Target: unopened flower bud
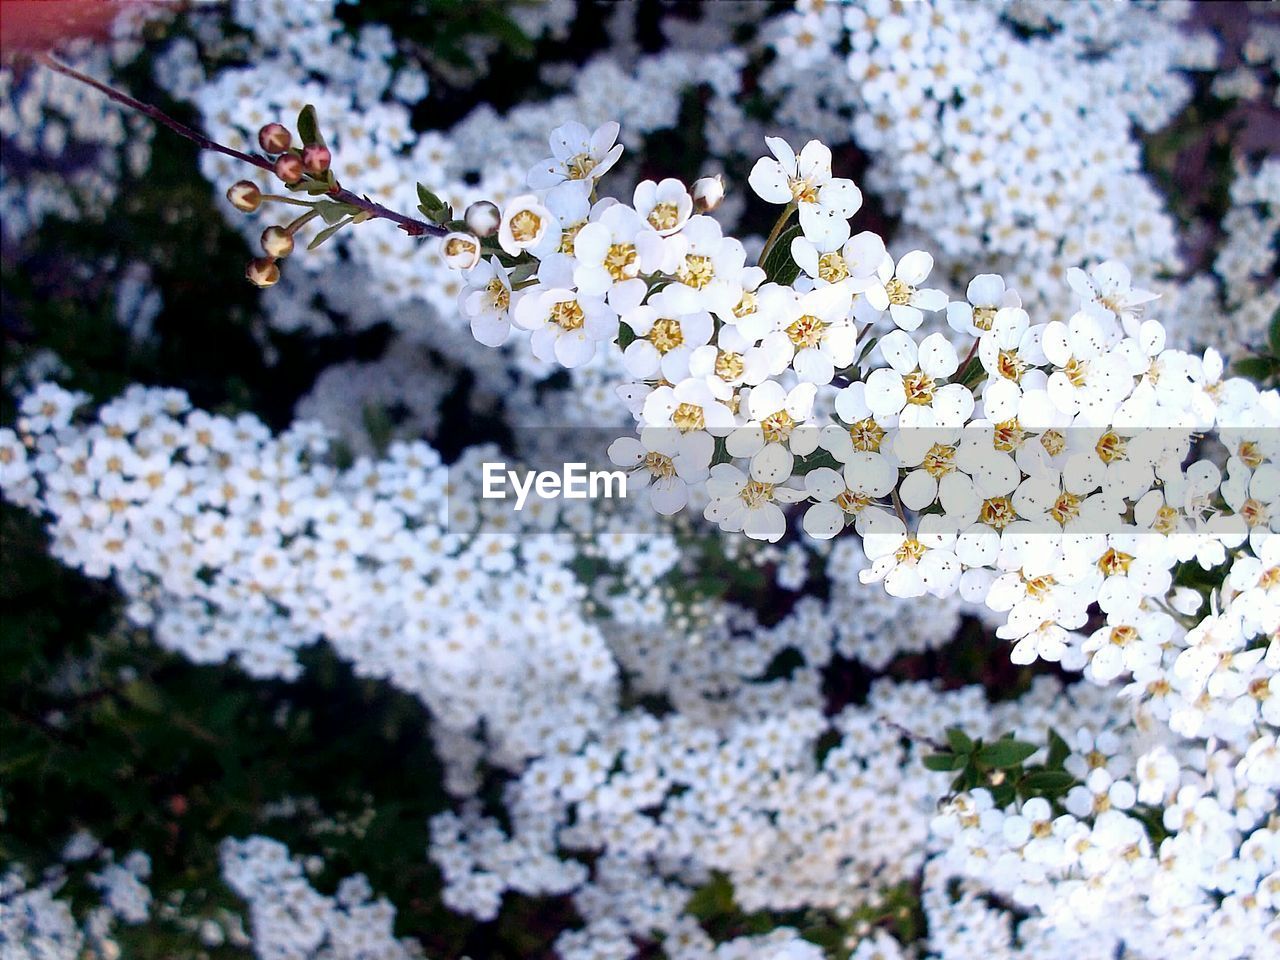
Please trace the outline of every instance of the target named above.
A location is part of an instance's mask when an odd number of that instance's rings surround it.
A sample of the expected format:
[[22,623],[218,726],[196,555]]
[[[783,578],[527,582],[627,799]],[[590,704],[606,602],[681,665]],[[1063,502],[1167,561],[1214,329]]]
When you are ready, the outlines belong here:
[[471,234],[459,232],[451,232],[444,237],[443,244],[443,251],[446,264],[453,269],[464,270],[470,269],[478,263],[481,253],[481,248],[479,240]]
[[700,213],[707,213],[717,208],[723,200],[725,194],[722,178],[718,176],[700,178],[693,183],[691,193],[695,209]]
[[302,154],[302,162],[306,171],[314,175],[324,174],[329,168],[332,160],[330,149],[322,145],[314,144],[304,147]]
[[261,257],[249,261],[245,273],[247,279],[256,286],[263,288],[273,286],[280,279],[280,271],[274,259],[270,257]]
[[283,258],[289,256],[294,248],[294,241],[292,235],[283,227],[274,225],[265,229],[261,236],[261,245],[265,253],[272,258]]
[[288,184],[297,183],[303,179],[304,171],[302,160],[295,154],[287,153],[276,159],[274,166],[274,171],[279,178]]
[[265,125],[259,130],[258,139],[261,147],[267,154],[281,154],[288,150],[292,140],[292,136],[288,129],[281,124],[273,122]]
[[478,201],[468,206],[463,217],[470,232],[482,238],[494,235],[498,230],[501,220],[501,213],[497,206],[489,201]]
[[235,183],[228,189],[226,195],[228,199],[236,209],[246,213],[251,213],[257,210],[262,202],[262,194],[257,185],[247,179]]

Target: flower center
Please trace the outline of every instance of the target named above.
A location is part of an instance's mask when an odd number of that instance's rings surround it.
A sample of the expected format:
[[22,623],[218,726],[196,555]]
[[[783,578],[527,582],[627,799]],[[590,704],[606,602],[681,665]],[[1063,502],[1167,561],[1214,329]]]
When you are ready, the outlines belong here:
[[674,229],[679,221],[679,213],[677,205],[671,202],[661,202],[656,205],[647,216],[647,220],[656,230],[663,231]]
[[1179,515],[1176,509],[1166,504],[1158,509],[1153,525],[1154,529],[1163,534],[1171,534],[1176,528]]
[[739,380],[745,372],[745,365],[741,354],[729,351],[719,351],[714,368],[717,376],[726,381]]
[[847,489],[837,496],[834,501],[845,513],[858,514],[868,506],[871,501],[870,497],[864,494],[856,494]]
[[818,346],[821,342],[826,324],[819,319],[811,315],[803,315],[786,328],[787,335],[793,344],[798,348],[810,348]]
[[738,495],[749,508],[753,508],[773,500],[774,484],[764,483],[759,481],[751,480],[746,483]]
[[921,464],[921,468],[925,470],[933,479],[939,479],[953,471],[954,467],[955,447],[935,443],[926,454]]
[[997,371],[1001,377],[1018,383],[1025,369],[1025,363],[1016,351],[1000,351],[997,360]]
[[584,153],[574,156],[567,164],[569,179],[576,180],[585,179],[597,165],[597,161],[589,154]]
[[686,402],[678,405],[672,415],[672,423],[683,433],[705,429],[705,416],[702,407]]
[[666,318],[655,321],[647,338],[660,353],[664,355],[683,344],[684,340],[682,329],[680,324],[677,320]]
[[510,304],[510,292],[500,279],[494,278],[486,285],[485,290],[488,295],[492,308],[499,312],[507,311]]
[[543,227],[543,222],[541,217],[532,211],[523,210],[513,215],[510,226],[513,238],[518,242],[523,243],[532,242],[537,238]]
[[1130,625],[1121,625],[1113,628],[1110,633],[1109,638],[1111,644],[1121,647],[1125,647],[1137,639],[1138,634],[1136,628]]
[[1237,454],[1240,460],[1252,470],[1260,466],[1263,461],[1263,456],[1255,442],[1251,441],[1243,441],[1239,446]]
[[1040,442],[1044,449],[1052,456],[1056,456],[1065,450],[1066,444],[1066,438],[1062,433],[1054,429],[1050,429],[1040,436]]
[[886,293],[891,304],[896,305],[907,305],[915,289],[895,276],[885,284]]
[[1134,558],[1133,556],[1113,548],[1109,548],[1097,562],[1098,567],[1106,576],[1126,574]]
[[745,291],[737,306],[733,309],[733,313],[736,318],[740,319],[756,312],[758,303],[757,297],[755,293],[751,291]]
[[995,449],[1008,452],[1018,449],[1024,442],[1026,435],[1016,418],[996,424],[993,435],[993,445]]
[[849,273],[846,261],[839,252],[831,252],[820,256],[818,263],[818,272],[819,278],[829,283],[836,283],[848,277]]
[[569,256],[575,256],[575,243],[577,234],[586,223],[588,221],[584,220],[573,224],[563,227],[558,251]]
[[710,257],[702,255],[691,255],[686,256],[684,262],[677,271],[677,278],[683,283],[696,289],[701,289],[705,287],[714,279],[715,271]]
[[934,379],[921,370],[917,370],[904,378],[903,384],[907,402],[916,405],[927,405],[932,402],[934,394]]
[[1108,464],[1124,458],[1126,450],[1126,441],[1112,431],[1108,431],[1100,438],[1095,446],[1095,450],[1101,460]]
[[976,328],[983,331],[990,331],[992,328],[997,309],[993,307],[973,307],[973,323]]
[[1087,363],[1072,357],[1067,363],[1063,370],[1072,386],[1079,389],[1085,385],[1087,376]]
[[575,300],[559,301],[551,309],[549,318],[567,332],[579,329],[584,325],[585,319],[581,306]]
[[1077,517],[1080,512],[1079,506],[1081,502],[1081,498],[1069,492],[1062,492],[1049,512],[1060,525],[1064,526],[1071,520]]
[[927,549],[916,537],[908,537],[895,552],[895,559],[900,563],[913,565],[923,556]]
[[668,479],[674,476],[676,472],[673,460],[670,456],[657,452],[652,451],[647,453],[641,464],[654,476],[661,479]]
[[980,522],[1001,531],[1017,519],[1017,515],[1009,499],[1005,495],[985,500],[980,511]]
[[794,177],[789,179],[789,184],[794,202],[813,203],[818,203],[818,188],[807,179]]
[[852,424],[849,429],[854,448],[861,452],[879,452],[882,441],[885,436],[885,432],[873,418],[869,417]]
[[620,282],[635,277],[639,271],[636,248],[632,243],[619,243],[611,245],[604,258],[603,265],[614,281]]
[[1044,596],[1056,583],[1055,579],[1051,574],[1029,579],[1024,579],[1026,592],[1030,597],[1037,598]]
[[1240,514],[1250,527],[1264,526],[1269,519],[1269,508],[1257,499],[1249,498],[1241,505]]
[[765,418],[761,423],[761,427],[767,442],[780,442],[789,437],[795,426],[796,422],[786,410],[780,410]]

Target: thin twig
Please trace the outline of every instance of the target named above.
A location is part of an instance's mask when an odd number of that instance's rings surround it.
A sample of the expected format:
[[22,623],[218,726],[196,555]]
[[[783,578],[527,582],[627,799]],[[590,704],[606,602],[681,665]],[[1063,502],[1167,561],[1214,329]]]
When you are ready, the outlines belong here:
[[[37,62],[48,68],[94,88],[112,100],[146,116],[196,144],[200,149],[214,151],[273,173],[274,164],[265,157],[240,151],[213,140],[200,132],[173,118],[157,107],[143,102],[65,64],[45,52],[35,56]],[[395,223],[410,236],[444,236],[447,232],[443,227],[403,215],[344,188],[336,187],[327,194],[337,202],[345,203],[363,210],[372,218],[385,219]]]

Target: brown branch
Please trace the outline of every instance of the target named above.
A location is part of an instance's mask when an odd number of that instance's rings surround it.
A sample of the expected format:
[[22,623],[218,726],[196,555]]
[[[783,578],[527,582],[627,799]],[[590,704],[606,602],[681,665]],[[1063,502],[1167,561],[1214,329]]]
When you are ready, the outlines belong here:
[[[274,164],[265,157],[240,151],[213,140],[195,129],[180,122],[153,105],[143,102],[65,64],[45,52],[35,55],[36,62],[50,69],[96,89],[112,100],[148,117],[194,143],[201,149],[217,152],[273,173]],[[394,223],[411,236],[444,236],[447,232],[443,227],[403,215],[355,193],[339,186],[328,193],[335,201],[351,205],[365,212],[372,218],[386,219]]]

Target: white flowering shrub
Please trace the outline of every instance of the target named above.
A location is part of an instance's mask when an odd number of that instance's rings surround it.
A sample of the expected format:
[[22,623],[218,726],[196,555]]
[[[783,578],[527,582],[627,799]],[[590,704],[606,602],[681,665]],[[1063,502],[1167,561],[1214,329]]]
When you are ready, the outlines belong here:
[[[7,371],[15,408],[0,432],[0,493],[40,522],[51,556],[118,599],[87,654],[14,661],[46,679],[14,709],[15,768],[93,753],[94,738],[119,728],[117,781],[142,780],[104,832],[156,844],[156,910],[143,852],[117,864],[83,831],[59,856],[104,861],[84,882],[102,906],[15,866],[0,886],[0,948],[46,956],[163,948],[148,929],[218,954],[323,958],[507,956],[719,958],[1257,958],[1280,950],[1280,338],[1275,157],[1244,144],[1211,171],[1222,189],[1199,202],[1161,188],[1205,113],[1237,100],[1274,111],[1274,26],[1260,17],[1237,52],[1188,4],[812,2],[787,10],[726,2],[689,11],[550,3],[423,23],[344,5],[239,3],[163,19],[168,35],[144,56],[154,88],[186,106],[203,133],[49,56],[3,82],[23,106],[0,131],[35,143],[30,115],[62,103],[61,83],[145,112],[196,142],[216,246],[254,245],[244,276],[263,292],[246,335],[263,387],[210,388],[201,355],[111,392],[50,349]],[[132,251],[114,299],[132,353],[167,335],[166,290]],[[513,469],[602,465],[629,494],[594,500]],[[487,63],[495,78],[516,65],[539,96],[483,105]],[[41,810],[13,848],[15,861],[50,859],[33,835],[83,828]],[[35,810],[38,791],[24,779],[0,803]],[[31,211],[13,235],[38,249],[40,215]],[[517,495],[494,498],[492,467]],[[269,412],[235,400],[257,389]]]

